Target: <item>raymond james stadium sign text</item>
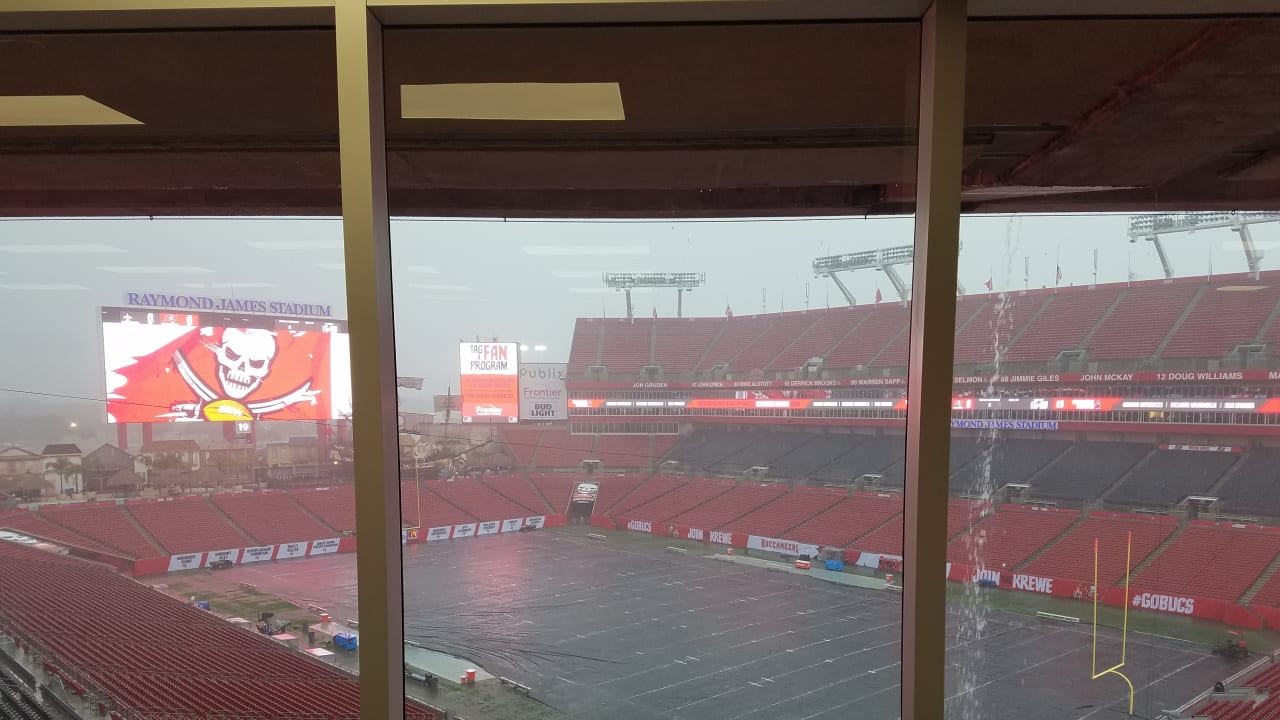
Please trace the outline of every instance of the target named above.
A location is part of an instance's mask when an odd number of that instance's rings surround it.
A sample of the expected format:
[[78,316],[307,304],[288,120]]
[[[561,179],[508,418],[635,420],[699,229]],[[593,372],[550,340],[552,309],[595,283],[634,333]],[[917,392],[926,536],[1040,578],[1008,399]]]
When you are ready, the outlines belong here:
[[214,297],[210,296],[179,294],[126,292],[126,305],[149,308],[233,312],[262,313],[316,317],[333,317],[331,305]]

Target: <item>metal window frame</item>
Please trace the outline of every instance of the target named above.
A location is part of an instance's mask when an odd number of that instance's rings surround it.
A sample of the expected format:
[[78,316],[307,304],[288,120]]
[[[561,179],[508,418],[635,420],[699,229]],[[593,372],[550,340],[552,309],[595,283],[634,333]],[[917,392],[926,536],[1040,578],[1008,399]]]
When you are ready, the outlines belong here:
[[351,348],[358,545],[357,558],[361,637],[361,717],[365,720],[403,720],[403,588],[401,570],[396,379],[381,50],[383,24],[414,17],[415,9],[444,8],[486,20],[526,21],[542,5],[555,9],[555,17],[572,22],[594,18],[666,20],[906,19],[921,22],[920,113],[917,208],[909,389],[914,399],[909,413],[905,503],[902,718],[942,718],[944,699],[945,548],[951,369],[959,224],[967,0],[903,0],[895,3],[706,1],[702,0],[490,0],[0,0],[0,21],[9,19],[15,32],[40,29],[181,28],[207,25],[247,27],[290,17],[312,25],[332,11],[337,53],[342,212]]

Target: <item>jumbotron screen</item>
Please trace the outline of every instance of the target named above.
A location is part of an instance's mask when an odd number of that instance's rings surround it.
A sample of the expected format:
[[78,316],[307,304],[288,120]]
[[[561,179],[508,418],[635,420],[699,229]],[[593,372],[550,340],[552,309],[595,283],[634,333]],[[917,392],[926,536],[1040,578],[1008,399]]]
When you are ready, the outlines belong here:
[[259,315],[157,311],[148,309],[103,307],[101,313],[104,350],[108,423],[149,423],[196,421],[333,420],[351,416],[349,338],[345,321]]
[[519,416],[518,369],[518,352],[516,343],[484,342],[460,343],[460,384],[463,422],[483,422],[516,423]]

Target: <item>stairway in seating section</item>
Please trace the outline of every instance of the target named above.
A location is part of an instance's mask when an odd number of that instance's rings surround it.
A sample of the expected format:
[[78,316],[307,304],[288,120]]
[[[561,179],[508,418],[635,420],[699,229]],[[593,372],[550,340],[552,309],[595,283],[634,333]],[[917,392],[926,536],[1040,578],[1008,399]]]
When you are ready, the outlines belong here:
[[770,332],[779,321],[776,317],[769,320],[768,324],[764,326],[760,333],[759,333],[739,349],[739,351],[725,361],[730,369],[736,369],[739,358],[743,356],[753,345]]
[[[421,483],[419,489],[419,500],[438,501],[441,505],[448,506],[470,521],[480,521],[480,519],[445,497],[443,493],[438,492],[428,483]],[[422,497],[425,493],[426,497]]]
[[533,488],[533,492],[539,497],[546,507],[551,509],[552,514],[556,514],[560,512],[565,512],[566,509],[557,510],[554,506],[538,486],[528,476],[527,472],[521,471],[517,471],[516,476],[522,479],[529,484]]
[[1106,310],[1100,315],[1098,319],[1080,341],[1076,347],[1069,349],[1079,349],[1088,347],[1090,342],[1100,329],[1113,314],[1118,307],[1124,302],[1128,293],[1128,288],[1124,288],[1117,296]]
[[718,524],[718,528],[727,528],[742,519],[756,512],[786,494],[785,492],[780,495],[775,496],[755,505],[724,522]]
[[855,322],[850,324],[849,328],[822,356],[824,360],[838,347],[848,340],[851,336],[855,334],[861,326],[869,320],[873,316],[873,312],[864,312],[862,317]]
[[205,504],[212,508],[214,512],[236,532],[253,545],[260,545],[263,543],[252,536],[242,527],[238,524],[220,507],[206,497],[202,500]]
[[[1136,577],[1150,565],[1170,546],[1179,539],[1189,526],[1184,519],[1175,530],[1144,559],[1135,567],[1130,572],[1129,578]],[[1122,577],[1117,583],[1117,585],[1122,585],[1125,579]]]
[[827,506],[823,507],[812,513],[804,517],[804,518],[778,533],[776,537],[789,537],[789,533],[793,532],[797,528],[807,523],[819,515],[840,503],[845,501],[846,498],[839,499]]
[[119,507],[121,513],[134,527],[142,537],[146,539],[156,550],[156,557],[162,557],[169,554],[150,532],[129,512],[126,506],[122,504]]
[[701,353],[696,361],[693,365],[695,369],[703,367],[712,349],[716,347],[721,337],[728,326],[728,320],[721,325],[707,342]]
[[1206,490],[1204,494],[1210,496],[1216,496],[1247,462],[1249,456],[1245,453],[1239,453],[1236,460],[1211,487]]
[[909,324],[903,326],[896,331],[864,364],[869,367],[876,367],[875,363],[886,350],[891,347],[900,336],[909,335]]
[[550,505],[533,484],[522,473],[508,476],[494,476],[478,478],[479,482],[497,494],[535,514],[555,514]]
[[1087,519],[1086,511],[1082,511],[1077,517],[1074,522],[1064,529],[1060,533],[1044,544],[1024,560],[1013,567],[1012,571],[1017,572],[1022,570],[1070,534]]
[[1259,577],[1241,597],[1238,604],[1248,606],[1259,592],[1276,573],[1280,568],[1280,553],[1271,562]]
[[1112,485],[1101,492],[1097,498],[1097,502],[1102,503],[1118,488],[1140,471],[1147,462],[1159,452],[1159,445],[1153,445],[1150,450],[1115,481]]
[[1074,445],[1067,445],[1055,456],[1048,462],[1022,481],[1031,486],[1034,492],[1034,486],[1035,480],[1044,475],[1070,453]]
[[310,509],[300,502],[290,493],[285,493],[286,497],[305,515],[323,527],[333,531],[335,535],[341,535],[341,531],[336,528],[314,513]]
[[[992,502],[978,513],[970,515],[971,521],[964,526],[953,531],[950,521],[947,536],[948,542],[957,537],[971,531],[973,527],[982,522],[993,513],[997,508],[996,504]],[[956,508],[954,499],[949,506],[949,511]]]
[[1008,353],[1009,349],[1013,348],[1015,344],[1036,322],[1045,311],[1053,304],[1054,300],[1057,297],[1056,293],[1050,295],[1044,300],[1023,325],[1010,335],[1004,346],[1004,353]]
[[851,547],[856,545],[860,539],[871,537],[885,527],[894,523],[901,523],[906,517],[899,512],[899,514],[889,516],[880,524],[846,543],[844,547]]
[[1175,321],[1168,332],[1153,352],[1151,358],[1159,358],[1165,349],[1177,334],[1190,315],[1208,290],[1210,286],[1206,283],[1200,287]]
[[528,463],[525,469],[534,468],[538,467],[536,466],[538,452],[541,447],[543,438],[546,433],[544,432],[539,432],[535,438],[533,451],[530,455]]
[[1265,319],[1253,340],[1253,344],[1265,344],[1266,338],[1270,335],[1270,331],[1280,317],[1280,301],[1277,301],[1268,315]]
[[604,325],[602,322],[597,333],[595,358],[592,364],[597,366],[602,364],[602,360],[605,343],[605,332]]

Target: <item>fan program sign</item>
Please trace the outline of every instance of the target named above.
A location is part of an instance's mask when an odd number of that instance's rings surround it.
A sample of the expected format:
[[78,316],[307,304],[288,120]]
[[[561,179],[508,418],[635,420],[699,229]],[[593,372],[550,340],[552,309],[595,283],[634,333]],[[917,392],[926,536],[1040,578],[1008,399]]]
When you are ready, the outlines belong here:
[[327,420],[351,416],[349,345],[345,322],[240,314],[153,311],[135,308],[102,308],[108,422],[137,423],[197,421]]
[[495,422],[516,423],[519,416],[519,374],[517,345],[513,343],[483,342],[460,343],[460,381],[463,422]]

